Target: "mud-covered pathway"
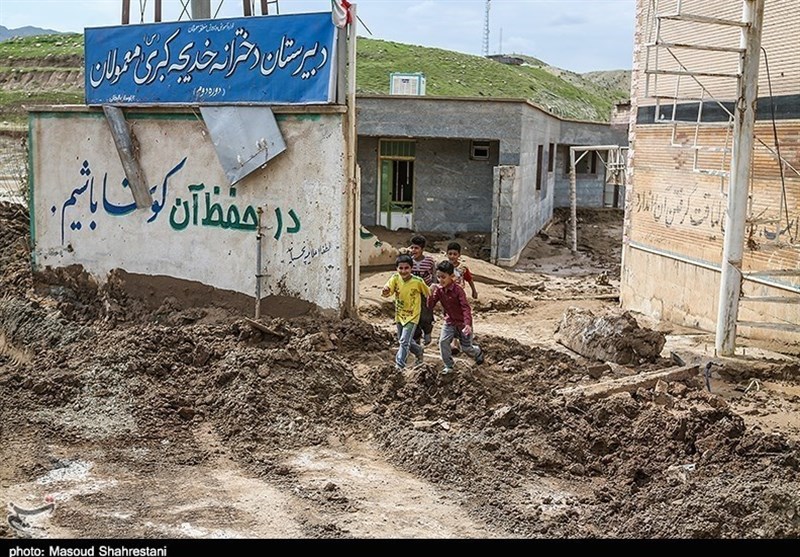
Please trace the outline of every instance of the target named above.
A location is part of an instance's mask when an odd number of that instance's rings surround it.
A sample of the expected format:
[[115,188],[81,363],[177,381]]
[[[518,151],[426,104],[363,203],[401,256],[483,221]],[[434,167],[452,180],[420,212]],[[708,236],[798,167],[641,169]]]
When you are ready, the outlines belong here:
[[[800,398],[796,357],[733,361],[715,371],[711,393],[700,375],[596,398],[564,394],[559,390],[672,367],[666,356],[636,367],[613,366],[598,379],[587,371],[595,364],[547,340],[564,307],[577,304],[600,309],[613,306],[614,269],[582,253],[592,271],[547,275],[553,269],[522,269],[511,286],[497,269],[492,283],[479,281],[480,298],[475,304],[477,334],[488,355],[481,367],[460,359],[455,377],[443,381],[436,357],[402,375],[394,370],[390,313],[374,299],[374,288],[388,273],[363,273],[361,318],[340,320],[309,314],[292,318],[262,317],[263,330],[252,326],[243,314],[224,307],[187,306],[172,298],[152,308],[128,294],[123,278],[99,287],[76,269],[54,276],[31,276],[26,259],[27,214],[19,206],[0,202],[0,500],[23,509],[49,508],[30,516],[9,510],[0,537],[67,538],[794,538],[800,536],[800,495],[797,414]],[[675,334],[667,349],[687,348]]]

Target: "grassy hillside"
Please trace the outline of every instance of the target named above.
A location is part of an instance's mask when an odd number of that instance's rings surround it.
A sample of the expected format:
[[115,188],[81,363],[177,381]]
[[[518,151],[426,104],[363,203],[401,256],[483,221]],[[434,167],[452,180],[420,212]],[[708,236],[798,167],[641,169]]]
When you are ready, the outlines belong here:
[[[533,57],[514,55],[525,62],[521,65],[507,65],[482,57],[438,49],[359,37],[357,48],[357,91],[363,94],[389,94],[389,77],[392,72],[422,72],[426,78],[426,95],[431,96],[518,98],[528,99],[545,109],[562,117],[595,121],[608,121],[614,102],[628,98],[629,72],[593,72],[584,76],[549,66]],[[13,38],[0,42],[0,129],[25,127],[26,121],[25,105],[40,104],[83,104],[83,36],[79,34],[56,34]]]
[[[527,61],[522,65],[507,65],[479,56],[470,55],[434,48],[403,44],[373,39],[359,38],[357,54],[357,92],[388,94],[390,72],[422,72],[426,79],[426,95],[433,96],[524,98],[532,101],[553,113],[563,117],[608,122],[614,102],[629,98],[629,91],[602,87],[573,73],[544,65],[534,58],[519,57]],[[580,79],[566,79],[566,73]]]
[[0,130],[26,128],[27,116],[24,106],[36,104],[80,104],[84,103],[83,84],[83,34],[53,34],[37,36],[16,37],[0,42]]

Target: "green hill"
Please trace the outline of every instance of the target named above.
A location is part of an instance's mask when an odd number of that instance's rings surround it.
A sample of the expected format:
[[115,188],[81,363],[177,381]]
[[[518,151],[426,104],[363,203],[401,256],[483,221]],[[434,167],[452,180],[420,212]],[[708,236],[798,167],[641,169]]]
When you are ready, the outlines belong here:
[[603,87],[591,79],[584,79],[580,75],[548,66],[534,58],[512,55],[523,60],[521,65],[504,64],[481,56],[470,55],[439,49],[364,38],[359,38],[357,49],[357,89],[358,93],[389,94],[389,73],[396,72],[422,72],[426,79],[426,95],[433,96],[520,98],[528,99],[552,113],[567,118],[597,121],[608,121],[615,102],[629,99],[629,89]]
[[[608,121],[615,102],[627,99],[629,95],[629,72],[594,72],[582,75],[552,67],[530,56],[512,55],[517,64],[506,64],[488,58],[439,49],[359,37],[357,48],[357,91],[361,94],[389,94],[389,75],[394,72],[409,73],[422,72],[426,79],[426,96],[509,98],[528,99],[552,113],[566,118],[596,121]],[[0,42],[0,129],[23,129],[26,124],[25,104],[83,104],[83,36],[79,34],[52,34],[13,38]]]

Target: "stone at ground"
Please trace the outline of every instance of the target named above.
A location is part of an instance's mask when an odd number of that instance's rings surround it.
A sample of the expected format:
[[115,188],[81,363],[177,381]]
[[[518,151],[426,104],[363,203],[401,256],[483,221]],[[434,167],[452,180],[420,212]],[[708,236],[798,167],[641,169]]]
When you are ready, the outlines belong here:
[[665,335],[659,332],[640,327],[635,318],[627,311],[616,311],[610,310],[600,315],[596,315],[590,310],[571,306],[564,314],[556,330],[556,341],[585,357],[601,361],[607,361],[619,364],[640,364],[654,361],[659,358],[666,341]]

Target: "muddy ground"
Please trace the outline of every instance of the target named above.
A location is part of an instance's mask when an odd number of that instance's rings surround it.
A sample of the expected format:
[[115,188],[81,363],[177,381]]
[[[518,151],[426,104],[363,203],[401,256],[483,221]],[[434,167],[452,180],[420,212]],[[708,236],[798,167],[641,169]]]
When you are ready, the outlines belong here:
[[[255,328],[244,313],[221,305],[188,304],[168,296],[154,308],[133,296],[120,275],[100,287],[77,269],[31,276],[27,246],[28,215],[21,205],[0,202],[0,498],[9,507],[0,538],[796,538],[800,534],[799,427],[800,387],[797,353],[768,352],[745,339],[746,353],[735,358],[713,359],[713,335],[635,318],[667,336],[663,353],[650,361],[603,367],[555,342],[554,329],[568,307],[581,307],[596,312],[616,311],[622,214],[618,211],[582,211],[578,254],[566,250],[560,215],[529,245],[516,269],[497,269],[482,259],[481,236],[462,238],[480,293],[474,302],[476,339],[488,354],[483,366],[459,357],[454,378],[444,379],[432,344],[422,365],[402,373],[394,370],[391,307],[378,293],[389,272],[362,270],[360,318],[330,319],[311,312],[291,318],[266,315]],[[674,368],[673,352],[687,364],[717,361],[707,382],[702,373],[589,397],[578,388]],[[382,239],[403,244],[411,234],[374,230]],[[448,238],[432,238],[430,251],[440,259]]]

